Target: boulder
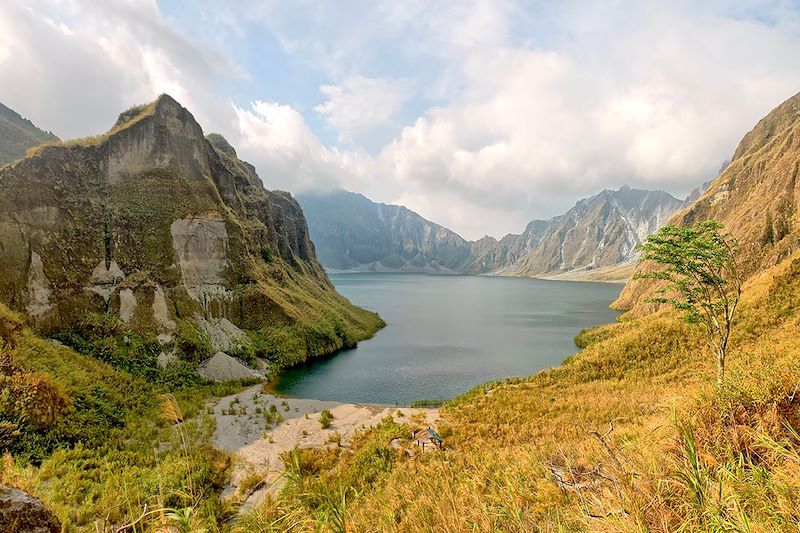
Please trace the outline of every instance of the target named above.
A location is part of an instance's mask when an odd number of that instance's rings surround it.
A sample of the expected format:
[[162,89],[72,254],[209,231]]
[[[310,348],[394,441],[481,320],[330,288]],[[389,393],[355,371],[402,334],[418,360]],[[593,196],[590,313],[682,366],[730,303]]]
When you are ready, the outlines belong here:
[[53,513],[38,499],[31,496],[22,490],[4,485],[0,485],[0,531],[7,533],[60,533],[61,525]]

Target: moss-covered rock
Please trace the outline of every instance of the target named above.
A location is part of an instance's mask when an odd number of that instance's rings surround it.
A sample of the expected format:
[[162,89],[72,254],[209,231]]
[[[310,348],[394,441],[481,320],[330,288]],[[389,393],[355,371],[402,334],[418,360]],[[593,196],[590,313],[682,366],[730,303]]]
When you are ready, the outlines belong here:
[[0,485],[0,530],[11,533],[57,533],[61,531],[61,525],[53,513],[39,500],[27,494],[22,490],[4,485]]
[[[206,137],[189,111],[165,94],[154,102],[125,111],[111,131],[100,136],[40,147],[24,159],[0,169],[0,279],[0,299],[27,315],[43,331],[63,330],[81,322],[89,312],[118,316],[127,328],[169,340],[178,324],[227,319],[241,329],[283,328],[302,339],[322,336],[308,355],[335,350],[370,335],[383,324],[376,315],[357,308],[337,294],[315,256],[301,208],[288,193],[265,190],[253,167],[237,158],[235,150],[219,134]],[[203,350],[192,353],[211,356]]]

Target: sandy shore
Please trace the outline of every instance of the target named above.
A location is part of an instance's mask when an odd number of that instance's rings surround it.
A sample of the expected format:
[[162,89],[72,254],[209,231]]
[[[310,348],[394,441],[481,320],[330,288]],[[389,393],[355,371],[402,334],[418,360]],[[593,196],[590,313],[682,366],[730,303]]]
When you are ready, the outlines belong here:
[[[302,448],[332,446],[339,445],[332,441],[337,431],[341,438],[340,445],[347,446],[353,435],[359,430],[376,425],[382,419],[389,415],[396,416],[399,409],[405,418],[420,417],[421,424],[434,425],[439,415],[437,409],[401,408],[390,406],[361,405],[327,401],[281,398],[261,392],[261,385],[256,385],[236,394],[221,399],[214,407],[216,422],[214,446],[233,455],[234,465],[229,486],[223,491],[223,498],[235,498],[243,500],[242,513],[262,502],[266,494],[276,494],[283,485],[281,454],[297,446]],[[255,474],[264,480],[262,487],[251,494],[243,494],[241,489],[242,481]],[[329,409],[334,418],[329,428],[323,429],[319,421],[320,412]],[[278,419],[272,423],[267,422],[270,417]]]

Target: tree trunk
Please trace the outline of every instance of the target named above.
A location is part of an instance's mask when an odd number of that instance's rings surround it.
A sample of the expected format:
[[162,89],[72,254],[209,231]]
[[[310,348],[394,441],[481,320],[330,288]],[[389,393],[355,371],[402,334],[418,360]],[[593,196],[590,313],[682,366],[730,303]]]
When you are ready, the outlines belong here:
[[717,389],[721,389],[724,380],[725,364],[725,349],[721,347],[717,347]]

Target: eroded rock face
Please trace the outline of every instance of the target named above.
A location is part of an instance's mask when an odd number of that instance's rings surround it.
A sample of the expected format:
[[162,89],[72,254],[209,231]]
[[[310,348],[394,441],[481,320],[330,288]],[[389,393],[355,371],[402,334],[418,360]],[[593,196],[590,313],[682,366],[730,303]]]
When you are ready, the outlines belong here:
[[116,288],[117,284],[125,278],[125,274],[116,262],[112,260],[107,263],[105,260],[101,260],[95,267],[92,272],[90,280],[90,284],[85,289],[99,295],[107,302],[109,301]]
[[48,509],[44,505],[40,500],[29,495],[22,490],[4,485],[0,485],[0,531],[7,533],[59,533],[61,529],[60,523],[53,513]]
[[190,179],[201,180],[210,173],[202,130],[189,112],[174,100],[170,98],[162,98],[156,103],[152,120],[132,120],[133,124],[121,131],[110,141],[102,162],[108,182],[115,183],[149,170],[173,167],[179,169],[182,175]]
[[[266,257],[275,257],[277,275],[286,268],[298,269],[299,275],[315,277],[320,287],[332,288],[316,260],[300,206],[287,193],[266,191],[251,166],[237,159],[235,152],[220,135],[207,140],[191,113],[166,95],[155,102],[123,117],[102,140],[86,144],[47,147],[0,172],[0,299],[35,317],[56,317],[65,325],[78,320],[86,312],[118,312],[124,321],[155,328],[166,336],[175,330],[174,318],[192,318],[196,315],[237,320],[243,306],[241,301],[233,302],[232,292],[254,298],[255,294],[240,290],[260,276],[256,270]],[[175,287],[183,287],[198,306],[173,302]],[[258,303],[259,308],[274,306],[267,301]]]
[[129,288],[124,288],[119,293],[119,297],[120,303],[119,314],[122,321],[126,323],[130,323],[136,311],[137,303],[133,290]]
[[193,296],[200,301],[207,292],[214,293],[224,287],[223,272],[228,265],[228,235],[224,221],[217,219],[199,218],[176,219],[170,226],[173,248],[180,267],[182,282]]
[[171,335],[174,330],[175,332],[175,321],[170,318],[167,306],[167,299],[164,295],[164,289],[162,289],[160,285],[157,285],[153,293],[153,318],[155,319],[158,329],[162,334]]
[[[356,309],[337,294],[315,257],[302,211],[289,193],[266,190],[252,166],[238,159],[235,150],[219,135],[206,139],[190,112],[165,94],[152,103],[124,113],[108,133],[75,143],[42,147],[23,159],[0,170],[0,300],[39,319],[35,321],[45,334],[77,323],[91,313],[115,314],[132,329],[157,334],[167,353],[171,348],[178,320],[207,321],[221,340],[216,346],[230,348],[243,329],[258,329],[267,325],[292,326],[302,311],[313,310],[321,316],[338,317],[360,334],[362,324],[374,329],[375,316]],[[330,327],[321,343],[335,349],[352,340]]]
[[28,281],[27,286],[29,294],[28,303],[26,309],[29,314],[34,317],[39,317],[51,310],[53,306],[50,301],[51,292],[50,287],[50,283],[43,271],[43,264],[41,258],[38,253],[32,251],[28,277]]
[[248,337],[245,333],[226,318],[224,317],[220,319],[208,319],[202,318],[198,320],[199,324],[206,332],[209,336],[211,342],[212,348],[215,352],[229,352],[234,349],[249,343]]

